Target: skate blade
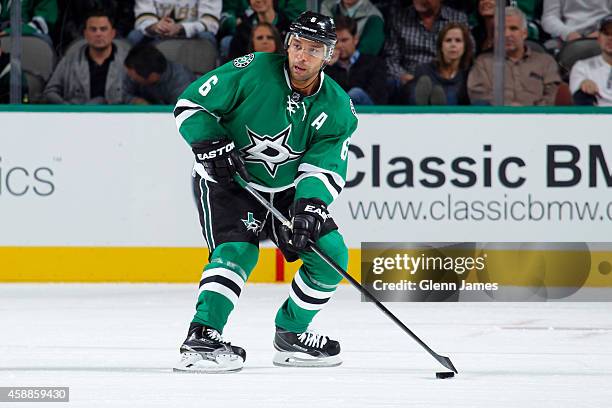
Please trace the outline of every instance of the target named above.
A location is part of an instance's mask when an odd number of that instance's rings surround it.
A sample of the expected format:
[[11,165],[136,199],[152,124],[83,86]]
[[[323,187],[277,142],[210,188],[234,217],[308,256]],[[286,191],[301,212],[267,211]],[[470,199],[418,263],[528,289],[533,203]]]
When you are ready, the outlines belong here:
[[335,367],[343,363],[339,355],[334,356],[317,358],[304,353],[296,352],[283,352],[277,351],[274,356],[273,360],[273,364],[277,366],[290,367]]
[[243,369],[243,359],[236,355],[217,355],[214,360],[209,360],[205,359],[199,354],[184,353],[179,363],[173,367],[173,372],[188,373],[192,373],[217,374],[237,372]]

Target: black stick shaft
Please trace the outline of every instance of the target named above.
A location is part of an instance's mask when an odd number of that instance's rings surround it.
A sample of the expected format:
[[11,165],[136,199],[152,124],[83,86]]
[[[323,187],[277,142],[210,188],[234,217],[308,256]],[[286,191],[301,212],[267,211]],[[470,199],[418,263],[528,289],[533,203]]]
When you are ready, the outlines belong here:
[[[436,353],[410,329],[379,301],[365,288],[347,272],[342,268],[332,259],[320,250],[316,244],[310,241],[310,249],[314,252],[338,273],[350,282],[357,290],[371,301],[388,317],[432,356],[442,365],[458,374],[458,372],[448,357],[442,356]],[[237,182],[244,188],[259,202],[277,218],[282,223],[291,227],[290,221],[269,202],[259,194],[260,193],[240,178],[237,178]]]

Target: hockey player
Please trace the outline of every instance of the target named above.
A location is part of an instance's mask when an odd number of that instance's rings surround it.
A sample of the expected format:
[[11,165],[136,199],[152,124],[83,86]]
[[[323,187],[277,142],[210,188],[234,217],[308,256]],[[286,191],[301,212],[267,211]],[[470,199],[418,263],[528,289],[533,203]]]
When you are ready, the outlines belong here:
[[[180,350],[182,358],[175,370],[211,372],[240,370],[246,357],[244,350],[225,341],[221,334],[247,280],[257,261],[259,238],[262,231],[276,243],[288,261],[302,260],[303,264],[292,281],[288,297],[278,311],[275,319],[276,331],[273,342],[276,352],[273,362],[277,365],[298,366],[333,366],[341,363],[339,342],[307,329],[311,321],[330,299],[342,277],[307,248],[309,238],[345,269],[348,262],[348,250],[327,208],[341,191],[345,183],[350,138],[358,123],[351,100],[341,87],[322,72],[332,55],[336,41],[335,27],[331,18],[312,12],[304,12],[292,23],[285,42],[288,56],[266,53],[255,53],[238,58],[208,73],[189,86],[179,99],[174,111],[178,130],[195,153],[194,188],[198,201],[200,221],[211,255],[201,278],[195,315]],[[293,229],[282,227],[252,196],[232,180],[237,171],[251,177],[250,185],[259,191],[292,221]]]

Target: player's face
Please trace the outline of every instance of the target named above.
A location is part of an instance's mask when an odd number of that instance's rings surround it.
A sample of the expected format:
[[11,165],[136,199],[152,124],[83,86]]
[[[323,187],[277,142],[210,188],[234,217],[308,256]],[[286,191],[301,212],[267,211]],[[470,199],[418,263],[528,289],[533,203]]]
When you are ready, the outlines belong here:
[[612,23],[608,23],[599,33],[598,38],[598,42],[602,51],[602,53],[608,55],[606,56],[612,57]]
[[288,48],[288,61],[291,79],[299,82],[308,81],[318,74],[324,62],[326,47],[321,43],[304,39],[303,38],[291,37]]
[[99,50],[105,49],[111,45],[112,41],[115,37],[115,32],[108,18],[103,16],[101,17],[91,17],[87,19],[84,31],[84,36],[88,44],[93,48]]
[[462,31],[458,28],[454,28],[449,30],[446,34],[442,43],[442,52],[444,61],[448,64],[451,64],[452,62],[459,61],[463,55],[465,47]]
[[269,28],[265,26],[259,26],[254,29],[253,35],[253,50],[256,52],[276,52],[276,47],[275,38],[273,34]]

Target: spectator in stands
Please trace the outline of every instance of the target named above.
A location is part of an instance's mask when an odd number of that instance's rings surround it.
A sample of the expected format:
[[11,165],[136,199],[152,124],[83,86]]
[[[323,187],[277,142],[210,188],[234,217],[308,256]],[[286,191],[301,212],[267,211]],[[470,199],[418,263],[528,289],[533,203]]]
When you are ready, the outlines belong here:
[[402,87],[402,94],[405,94],[407,83],[413,79],[415,70],[417,65],[432,61],[436,55],[436,41],[439,33],[445,25],[451,22],[459,22],[467,25],[467,17],[464,13],[448,7],[441,4],[441,0],[414,0],[411,6],[404,0],[388,8],[389,16],[387,23],[389,33],[385,44],[384,51],[388,69],[395,88]]
[[278,0],[278,7],[279,11],[283,12],[290,21],[294,21],[301,13],[307,10],[306,0]]
[[414,86],[410,103],[418,105],[469,105],[469,98],[467,92],[467,79],[473,56],[472,44],[467,26],[459,23],[449,23],[440,33],[437,43],[437,55],[434,61],[420,65],[416,68]]
[[82,36],[85,20],[91,11],[96,10],[106,10],[113,17],[114,25],[117,37],[125,38],[134,27],[134,0],[58,0],[58,4],[60,13],[58,21],[62,24],[56,24],[56,29],[53,37],[57,49],[61,52],[72,42],[78,39]]
[[612,0],[544,0],[544,5],[542,19],[542,23],[543,29],[551,35],[555,41],[547,43],[547,48],[560,48],[563,42],[576,40],[582,38],[597,38],[597,24],[604,17],[612,12]]
[[473,37],[475,41],[476,50],[476,54],[478,54],[492,50],[494,42],[495,7],[496,9],[495,0],[479,0],[476,17],[477,22],[471,31]]
[[[10,103],[10,79],[11,75],[10,54],[3,52],[0,43],[0,104],[6,104]],[[22,103],[29,103],[28,88],[26,80],[24,75],[22,73]]]
[[[527,22],[524,14],[519,9],[512,7],[507,7],[505,13],[505,49],[506,53],[505,68],[505,104],[515,106],[544,105],[553,105],[560,81],[557,64],[551,56],[545,53],[533,52],[525,43],[527,36]],[[470,72],[468,80],[468,92],[472,104],[490,104],[493,98],[493,52],[479,55]]]
[[612,106],[612,13],[601,20],[598,32],[598,41],[602,54],[597,56],[576,62],[572,68],[570,78],[570,89],[573,95],[575,105],[583,105]]
[[112,43],[116,33],[114,29],[112,17],[105,11],[92,11],[86,20],[84,32],[86,44],[65,56],[59,63],[55,70],[44,91],[43,96],[49,103],[58,104],[118,104],[124,101],[122,81],[124,75],[123,62],[125,54]]
[[283,53],[284,51],[283,45],[278,31],[275,26],[269,23],[263,22],[257,25],[252,29],[249,43],[248,52],[262,52]]
[[455,9],[463,12],[467,15],[469,15],[475,11],[476,11],[477,7],[478,0],[443,0],[444,4]]
[[[22,0],[22,35],[28,35],[35,36],[44,40],[52,46],[52,41],[50,35],[58,16],[58,10],[56,0]],[[0,37],[10,34],[11,30],[10,26],[11,12],[11,0],[0,0]]]
[[[224,38],[226,36],[234,36],[236,28],[242,21],[243,16],[250,6],[248,0],[223,0],[221,26],[219,30],[220,38]],[[306,10],[306,0],[274,0],[274,4],[275,10],[282,12],[289,21],[293,21],[297,16]]]
[[387,104],[386,74],[386,68],[384,63],[379,57],[362,53],[356,48],[359,41],[356,20],[343,16],[335,17],[337,41],[334,56],[329,66],[325,68],[325,73],[337,82],[349,95],[355,104],[360,105]]
[[236,28],[235,34],[231,37],[227,37],[222,40],[221,49],[221,53],[224,58],[233,59],[246,54],[248,50],[250,35],[254,27],[261,23],[268,23],[274,25],[280,34],[281,38],[284,38],[289,28],[290,20],[281,12],[275,9],[273,0],[249,0],[250,6],[241,17],[241,22]]
[[188,85],[196,79],[194,74],[181,64],[167,61],[163,54],[151,44],[142,44],[131,48],[124,62],[128,77],[125,82],[125,93],[127,102],[133,104],[164,104],[168,105],[175,104],[179,96]]
[[321,5],[321,13],[332,17],[335,19],[339,16],[346,16],[354,19],[357,23],[357,34],[359,41],[357,48],[362,54],[378,55],[382,49],[385,37],[384,30],[384,22],[382,14],[369,0],[324,0]]
[[218,30],[222,4],[222,0],[136,0],[134,11],[136,19],[134,29],[128,36],[128,40],[134,45],[155,40],[174,38],[201,38],[209,40],[216,45],[216,34]]
[[507,5],[515,7],[521,10],[525,14],[528,25],[528,39],[539,42],[546,36],[541,26],[541,20],[543,9],[543,0],[507,0]]

